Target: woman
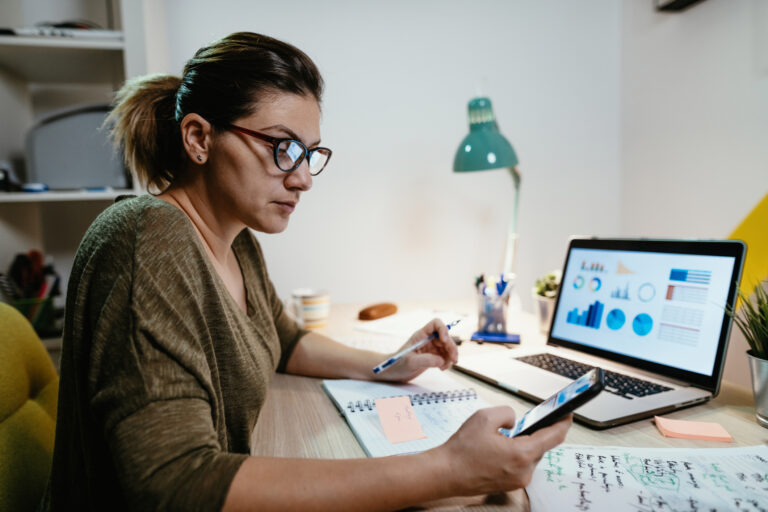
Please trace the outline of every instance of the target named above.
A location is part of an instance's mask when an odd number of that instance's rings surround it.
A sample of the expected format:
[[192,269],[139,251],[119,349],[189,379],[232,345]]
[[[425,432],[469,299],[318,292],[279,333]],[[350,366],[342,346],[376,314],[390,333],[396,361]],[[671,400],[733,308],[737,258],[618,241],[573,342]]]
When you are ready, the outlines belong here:
[[[525,486],[542,453],[563,441],[570,419],[526,438],[506,439],[496,429],[513,426],[514,414],[508,407],[478,411],[445,445],[420,454],[379,459],[345,460],[300,460],[249,456],[249,439],[274,371],[325,377],[372,378],[371,369],[386,355],[349,348],[320,335],[301,330],[283,309],[266,272],[259,245],[247,228],[266,233],[283,232],[300,198],[329,161],[332,151],[321,147],[319,123],[322,80],[313,62],[302,51],[270,37],[238,32],[199,50],[184,68],[183,77],[151,76],[129,83],[119,92],[113,114],[115,140],[123,147],[128,164],[148,189],[159,194],[120,200],[96,219],[79,247],[68,290],[56,441],[51,478],[44,509],[302,510],[393,509],[441,497],[486,493]],[[456,362],[457,350],[443,324],[436,319],[412,336],[406,345],[436,331],[440,337],[386,372],[385,379],[407,381],[432,366],[446,369]]]

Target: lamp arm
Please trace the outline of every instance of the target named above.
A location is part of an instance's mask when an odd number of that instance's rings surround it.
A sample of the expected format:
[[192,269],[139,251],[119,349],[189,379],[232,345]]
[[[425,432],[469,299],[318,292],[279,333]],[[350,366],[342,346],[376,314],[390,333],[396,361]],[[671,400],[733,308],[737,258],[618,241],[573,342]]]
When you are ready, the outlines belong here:
[[521,182],[521,175],[516,167],[510,167],[509,169],[512,176],[514,187],[514,197],[513,214],[510,226],[510,230],[513,234],[517,232],[517,220],[519,205],[519,194]]
[[517,237],[517,220],[519,204],[519,196],[521,176],[516,167],[510,167],[509,169],[512,176],[514,188],[514,200],[512,217],[510,221],[509,228],[504,256],[503,273],[514,273],[516,270]]

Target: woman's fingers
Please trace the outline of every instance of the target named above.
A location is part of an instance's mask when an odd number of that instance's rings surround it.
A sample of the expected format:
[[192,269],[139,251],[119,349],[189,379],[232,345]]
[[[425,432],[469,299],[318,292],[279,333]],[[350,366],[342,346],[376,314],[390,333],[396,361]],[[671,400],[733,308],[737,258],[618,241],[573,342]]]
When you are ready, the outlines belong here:
[[423,352],[431,352],[440,354],[446,362],[440,365],[441,369],[448,369],[452,364],[456,364],[458,360],[458,349],[454,341],[450,336],[448,327],[439,318],[435,318],[426,324],[414,338],[419,338],[421,334],[425,337],[436,333],[437,335],[432,341],[420,350]]

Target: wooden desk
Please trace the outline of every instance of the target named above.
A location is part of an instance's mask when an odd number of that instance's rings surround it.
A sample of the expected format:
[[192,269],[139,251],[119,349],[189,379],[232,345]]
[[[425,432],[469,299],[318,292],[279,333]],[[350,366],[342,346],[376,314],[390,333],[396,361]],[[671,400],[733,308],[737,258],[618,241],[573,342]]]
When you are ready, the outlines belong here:
[[[275,377],[252,438],[253,455],[314,458],[353,458],[366,456],[342,416],[321,388],[321,379],[279,374]],[[740,388],[724,383],[717,398],[709,403],[665,415],[677,419],[719,422],[734,438],[734,443],[723,443],[666,438],[660,434],[651,420],[644,420],[602,431],[596,431],[575,423],[567,437],[565,443],[641,447],[716,448],[755,445],[768,443],[768,430],[756,424],[751,390]],[[502,496],[455,498],[424,504],[431,510],[455,510],[470,506],[472,510],[529,510],[527,499],[522,489]],[[475,388],[480,396],[492,405],[510,405],[519,417],[531,408],[534,404],[454,370],[450,370],[456,379]],[[329,327],[321,332],[330,336],[348,336],[354,333],[353,327],[360,304],[333,305]],[[535,316],[523,313],[520,318],[520,330],[524,345],[544,344],[546,340],[538,331]],[[498,346],[469,343],[462,345],[461,352],[483,350],[515,350]],[[446,303],[430,303],[430,307],[461,312],[467,311],[466,304]],[[413,307],[423,307],[424,303],[409,305]],[[401,310],[408,308],[407,304],[401,306]]]

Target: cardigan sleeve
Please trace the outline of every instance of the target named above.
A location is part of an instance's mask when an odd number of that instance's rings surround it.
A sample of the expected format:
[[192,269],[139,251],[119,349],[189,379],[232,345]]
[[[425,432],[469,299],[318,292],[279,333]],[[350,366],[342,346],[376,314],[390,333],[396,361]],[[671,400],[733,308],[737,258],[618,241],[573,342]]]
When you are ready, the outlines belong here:
[[247,455],[227,452],[220,443],[214,423],[221,421],[212,405],[211,367],[206,361],[205,335],[212,311],[205,311],[197,298],[206,292],[194,275],[205,270],[196,262],[175,254],[171,243],[152,251],[128,255],[116,253],[117,246],[98,256],[102,263],[92,276],[90,291],[92,341],[87,381],[91,412],[102,431],[125,502],[131,510],[218,510],[222,507],[234,476]]

